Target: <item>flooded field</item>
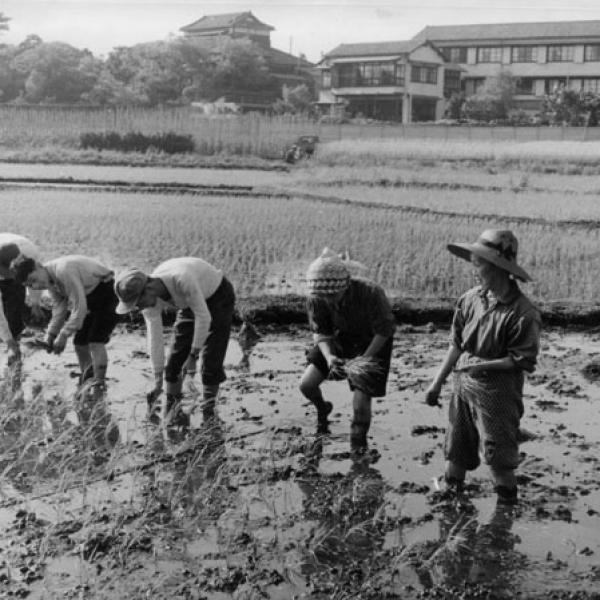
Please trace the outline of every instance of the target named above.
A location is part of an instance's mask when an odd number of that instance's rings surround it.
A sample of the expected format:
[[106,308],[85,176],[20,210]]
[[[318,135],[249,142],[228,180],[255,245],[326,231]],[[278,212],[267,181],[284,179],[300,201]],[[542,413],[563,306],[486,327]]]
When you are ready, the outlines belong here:
[[[204,423],[199,410],[193,413],[191,434],[164,430],[145,421],[145,394],[152,382],[142,334],[122,331],[110,342],[110,382],[106,404],[74,396],[76,363],[72,349],[59,358],[33,348],[26,349],[24,395],[4,393],[0,491],[0,597],[65,598],[325,599],[510,598],[597,598],[600,585],[600,395],[595,378],[600,375],[600,334],[552,332],[544,334],[541,365],[526,385],[524,425],[536,438],[523,444],[519,475],[521,502],[517,508],[497,508],[492,485],[484,466],[467,478],[470,504],[461,508],[444,499],[442,447],[450,385],[444,391],[442,410],[424,405],[423,392],[446,349],[447,332],[416,333],[408,327],[397,333],[388,396],[375,401],[368,451],[361,454],[351,452],[349,441],[350,397],[346,382],[326,382],[323,392],[334,404],[330,434],[316,435],[316,416],[297,390],[309,336],[305,329],[264,332],[246,365],[236,339],[231,341],[227,361],[228,378],[220,396],[217,418]],[[189,382],[185,400],[192,411],[197,391]]]

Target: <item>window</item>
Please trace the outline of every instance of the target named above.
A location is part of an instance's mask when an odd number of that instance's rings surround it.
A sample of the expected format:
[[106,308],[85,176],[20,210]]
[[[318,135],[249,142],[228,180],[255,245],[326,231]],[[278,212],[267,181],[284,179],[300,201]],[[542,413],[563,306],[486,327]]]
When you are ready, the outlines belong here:
[[477,50],[477,63],[484,63],[501,62],[502,54],[502,47],[478,47]]
[[600,79],[596,78],[583,79],[583,92],[590,92],[596,94],[600,92]]
[[517,80],[515,92],[518,95],[534,95],[535,85],[535,80],[532,78],[519,78]]
[[547,62],[566,62],[573,61],[574,57],[574,45],[552,45],[547,47]]
[[358,63],[339,64],[334,67],[333,76],[333,87],[404,86],[404,73],[405,65],[391,62],[356,62]]
[[412,65],[411,72],[411,81],[417,83],[437,84],[437,74],[438,68],[430,66],[418,65]]
[[545,80],[545,93],[547,94],[554,93],[562,87],[566,85],[566,78],[552,78]]
[[584,60],[589,62],[596,61],[600,61],[600,44],[596,44],[592,45],[585,45],[584,54]]
[[484,78],[469,78],[464,80],[464,90],[466,95],[469,96],[477,94],[482,88],[484,84],[485,80]]
[[460,71],[455,70],[445,69],[444,72],[444,92],[450,94],[450,93],[460,91]]
[[467,63],[467,47],[448,47],[443,49],[442,50],[446,61],[454,63]]
[[532,62],[537,62],[537,46],[512,46],[511,49],[511,62],[515,63]]
[[321,84],[323,89],[330,89],[331,87],[331,74],[330,70],[323,70],[321,73]]

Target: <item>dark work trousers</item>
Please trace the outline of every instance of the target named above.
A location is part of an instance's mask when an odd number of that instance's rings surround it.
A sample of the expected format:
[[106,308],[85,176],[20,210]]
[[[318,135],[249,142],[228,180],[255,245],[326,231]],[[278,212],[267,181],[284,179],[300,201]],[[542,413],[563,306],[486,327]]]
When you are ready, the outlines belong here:
[[[224,276],[222,282],[214,293],[206,301],[211,317],[211,321],[208,336],[201,351],[202,361],[201,369],[202,383],[208,386],[217,385],[225,381],[226,377],[223,367],[231,329],[235,300],[235,293],[232,285]],[[190,353],[194,336],[195,318],[193,311],[189,307],[178,311],[176,321],[174,325],[174,332],[165,369],[165,378],[167,382],[174,383],[178,381],[185,363]]]

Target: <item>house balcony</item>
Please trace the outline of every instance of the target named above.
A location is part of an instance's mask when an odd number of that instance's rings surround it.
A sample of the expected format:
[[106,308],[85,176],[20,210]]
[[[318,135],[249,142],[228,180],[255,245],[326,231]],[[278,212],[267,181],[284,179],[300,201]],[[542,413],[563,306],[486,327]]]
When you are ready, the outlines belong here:
[[366,95],[373,96],[386,96],[402,94],[407,90],[403,84],[401,85],[369,86],[348,86],[332,87],[330,92],[336,96],[362,96]]

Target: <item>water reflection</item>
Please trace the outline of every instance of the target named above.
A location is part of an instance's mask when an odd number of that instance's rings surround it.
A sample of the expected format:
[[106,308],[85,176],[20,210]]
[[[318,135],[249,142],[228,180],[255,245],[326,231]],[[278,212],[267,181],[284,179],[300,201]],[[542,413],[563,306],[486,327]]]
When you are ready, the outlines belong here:
[[427,588],[438,587],[454,589],[463,588],[468,585],[479,586],[499,598],[512,598],[516,592],[517,572],[526,568],[526,556],[514,549],[520,539],[512,530],[517,508],[498,504],[488,519],[483,520],[476,514],[459,511],[441,517],[439,522],[440,530],[440,542],[434,551],[417,570],[422,584]]
[[306,449],[302,473],[296,481],[303,494],[303,518],[317,523],[306,542],[306,555],[303,567],[304,574],[309,574],[325,566],[342,565],[346,568],[350,565],[362,572],[365,559],[371,559],[384,542],[383,519],[383,510],[385,483],[380,472],[372,466],[373,459],[370,454],[348,453],[351,465],[347,473],[322,474],[319,470],[319,463],[323,456],[324,436],[317,436],[314,443]]
[[82,476],[89,477],[95,469],[107,463],[112,455],[112,451],[119,439],[119,430],[103,393],[99,396],[82,386],[71,399],[55,394],[48,397],[41,384],[33,384],[30,398],[25,398],[20,383],[13,388],[16,379],[7,377],[0,391],[0,398],[3,408],[0,418],[0,468],[6,477],[11,479],[16,489],[22,492],[31,492],[34,487],[58,484],[65,486]]
[[174,509],[183,510],[187,516],[218,518],[225,510],[230,495],[223,421],[216,415],[211,418],[203,420],[198,429],[186,430],[166,427],[152,440],[149,448],[153,456],[162,456],[165,460],[158,460],[152,472],[153,494],[160,503]]
[[250,357],[254,348],[258,343],[261,337],[256,327],[246,320],[244,320],[237,336],[239,346],[242,352],[242,356],[239,363],[238,368],[244,371],[249,371],[250,367]]

